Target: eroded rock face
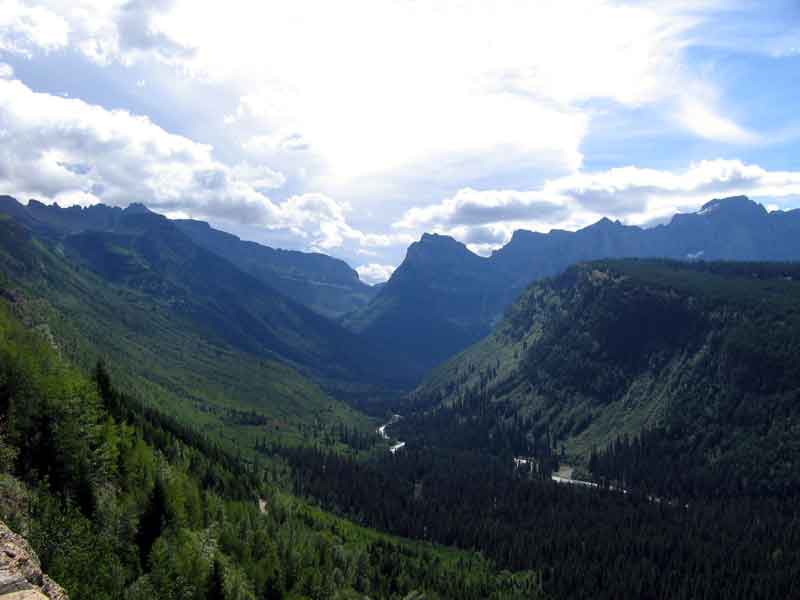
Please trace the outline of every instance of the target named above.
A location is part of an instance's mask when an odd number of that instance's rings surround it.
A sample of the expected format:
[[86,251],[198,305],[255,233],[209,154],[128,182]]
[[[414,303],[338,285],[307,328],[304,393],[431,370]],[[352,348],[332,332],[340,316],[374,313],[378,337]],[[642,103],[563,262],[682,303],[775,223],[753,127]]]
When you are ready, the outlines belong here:
[[0,600],[69,600],[66,592],[42,572],[38,557],[25,539],[9,529],[4,523],[0,522]]

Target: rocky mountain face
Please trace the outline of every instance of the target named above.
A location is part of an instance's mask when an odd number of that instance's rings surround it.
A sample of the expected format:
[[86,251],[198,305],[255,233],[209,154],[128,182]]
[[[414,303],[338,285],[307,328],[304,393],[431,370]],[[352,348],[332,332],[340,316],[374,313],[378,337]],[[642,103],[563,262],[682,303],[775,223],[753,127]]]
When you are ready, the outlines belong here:
[[4,523],[0,522],[0,600],[69,600],[66,592],[46,575],[42,571],[38,557],[24,538],[10,530]]
[[554,230],[546,234],[518,230],[507,245],[485,258],[473,254],[462,244],[448,237],[427,235],[410,247],[405,260],[377,296],[367,307],[350,316],[344,323],[372,340],[393,340],[397,346],[415,351],[424,368],[430,368],[488,334],[525,287],[537,279],[558,274],[571,265],[584,261],[606,258],[659,257],[685,260],[800,260],[800,210],[767,212],[765,208],[743,196],[711,200],[696,213],[675,215],[668,224],[646,229],[604,219],[576,232]]

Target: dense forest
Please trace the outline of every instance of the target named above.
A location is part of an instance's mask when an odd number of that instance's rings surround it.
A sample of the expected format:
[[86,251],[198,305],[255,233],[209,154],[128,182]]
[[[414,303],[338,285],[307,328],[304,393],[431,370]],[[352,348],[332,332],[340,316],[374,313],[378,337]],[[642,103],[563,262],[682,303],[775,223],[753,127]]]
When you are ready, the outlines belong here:
[[[427,422],[447,423],[437,444],[463,446],[463,439],[483,439],[479,447],[503,449],[495,439],[507,440],[506,431],[526,430],[529,443],[546,439],[560,452],[563,445],[570,460],[584,464],[593,449],[601,449],[621,435],[635,436],[645,429],[664,427],[685,447],[672,447],[664,457],[693,452],[710,467],[731,470],[768,488],[772,481],[798,480],[796,443],[800,412],[797,396],[800,385],[800,268],[793,264],[745,263],[686,263],[652,260],[588,262],[528,288],[493,335],[439,368],[419,387],[405,408],[412,418],[398,424],[401,440],[422,435],[433,441],[438,426],[426,426]],[[520,454],[526,444],[515,444],[513,451]],[[760,468],[767,463],[775,472]]]
[[693,497],[690,502],[667,500],[645,494],[558,484],[525,466],[514,468],[513,462],[471,452],[448,451],[441,448],[407,449],[366,464],[322,450],[303,448],[271,448],[287,458],[292,468],[294,492],[316,499],[324,507],[349,515],[366,525],[401,535],[476,550],[510,570],[532,569],[542,573],[543,590],[552,598],[755,598],[789,598],[799,593],[800,565],[795,554],[800,540],[800,496],[786,494]]
[[49,575],[64,586],[72,599],[162,599],[397,598],[529,598],[538,596],[541,582],[535,573],[500,573],[479,556],[389,537],[324,513],[282,491],[281,481],[293,479],[279,463],[257,465],[231,455],[197,431],[165,417],[136,400],[135,396],[116,390],[105,366],[99,363],[92,380],[67,365],[44,337],[21,326],[4,305],[0,306],[0,487],[0,518],[29,538]]

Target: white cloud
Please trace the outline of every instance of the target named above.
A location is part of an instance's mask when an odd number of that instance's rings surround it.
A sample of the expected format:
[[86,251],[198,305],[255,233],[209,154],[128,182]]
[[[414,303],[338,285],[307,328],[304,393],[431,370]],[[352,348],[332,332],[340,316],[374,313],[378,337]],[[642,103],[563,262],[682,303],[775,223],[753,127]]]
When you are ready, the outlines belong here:
[[0,184],[5,192],[54,199],[81,193],[84,197],[119,205],[134,201],[146,201],[156,208],[170,209],[185,203],[206,214],[226,214],[263,222],[275,218],[277,207],[231,170],[214,160],[211,147],[165,131],[146,118],[123,111],[109,111],[82,101],[34,92],[19,81],[0,79],[0,128],[5,133],[0,148]]
[[676,212],[695,209],[712,198],[743,194],[758,198],[800,198],[800,171],[772,171],[736,160],[720,160],[696,162],[683,171],[672,171],[626,167],[591,173],[581,172],[548,181],[536,190],[482,190],[464,189],[435,205],[412,208],[393,226],[397,229],[426,230],[449,234],[467,244],[475,251],[483,254],[506,243],[515,229],[546,231],[554,228],[574,230],[592,223],[604,216],[619,218],[630,224],[644,224],[662,220]]
[[687,99],[682,102],[682,107],[679,118],[688,128],[703,138],[738,143],[753,143],[759,140],[757,135],[746,130],[731,120],[714,113],[707,107]]
[[16,0],[0,0],[0,50],[23,55],[29,57],[37,50],[51,51],[63,48],[67,45],[70,29],[67,20],[52,10],[40,5],[32,6],[27,3]]
[[148,57],[178,66],[192,57],[193,50],[170,36],[162,28],[162,18],[176,7],[172,0],[53,0],[34,3],[18,0],[0,0],[0,49],[30,57],[38,51],[50,52],[71,47],[77,49],[90,59],[102,65],[117,61],[127,65]]
[[681,205],[698,205],[713,196],[745,194],[757,197],[786,197],[800,194],[800,171],[769,171],[759,166],[736,160],[717,159],[697,162],[678,172],[632,167],[619,168],[599,173],[580,173],[548,182],[543,189],[545,194],[563,198],[575,203],[575,207],[597,214],[605,214],[643,221],[648,220],[655,210],[671,210]]
[[361,279],[366,282],[372,284],[380,283],[388,280],[391,276],[395,269],[396,268],[390,265],[372,263],[367,264],[356,267],[356,269]]
[[743,127],[730,118],[723,115],[719,109],[720,101],[718,91],[706,82],[698,81],[693,81],[684,84],[676,90],[676,117],[678,122],[701,138],[737,144],[754,144],[762,141],[759,135]]
[[12,66],[6,63],[0,62],[0,79],[9,79],[13,78],[14,74],[14,70]]
[[[291,231],[311,247],[336,248],[348,240],[367,247],[392,244],[391,237],[364,233],[350,226],[346,217],[350,207],[323,194],[311,193],[295,195],[280,203],[273,201],[263,192],[284,185],[285,176],[263,165],[240,165],[229,167],[215,159],[211,147],[163,130],[146,118],[123,111],[109,111],[82,101],[35,92],[16,80],[0,79],[0,193],[86,205],[101,201],[115,206],[143,200],[151,208],[164,212],[218,219]],[[406,239],[406,234],[398,234],[395,239]]]
[[[583,160],[580,148],[590,123],[590,112],[581,104],[588,100],[605,99],[627,106],[676,101],[692,75],[684,69],[683,55],[693,29],[703,22],[707,11],[672,3],[624,5],[604,0],[524,3],[513,0],[486,3],[470,1],[431,4],[392,1],[319,3],[310,0],[256,4],[237,0],[227,4],[180,2],[160,21],[165,34],[198,51],[183,64],[190,73],[242,89],[239,105],[224,118],[233,131],[249,134],[245,147],[265,151],[312,150],[319,159],[318,180],[332,186],[381,177],[457,186],[504,174],[509,176],[540,171],[551,175],[578,170]],[[722,115],[717,105],[708,109]]]
[[529,3],[507,0],[488,3],[465,0],[443,3],[344,0],[335,3],[301,0],[289,3],[257,3],[235,0],[224,4],[186,0],[49,0],[36,9],[37,23],[25,28],[34,10],[16,0],[2,0],[12,39],[23,38],[25,50],[76,47],[97,63],[156,61],[175,67],[177,72],[239,92],[239,105],[221,112],[230,134],[252,162],[265,159],[289,176],[300,175],[296,162],[304,161],[300,182],[334,195],[368,187],[381,178],[383,186],[417,190],[421,186],[450,191],[466,185],[481,186],[488,178],[514,180],[523,186],[543,177],[578,171],[583,161],[581,146],[591,125],[592,113],[584,104],[594,99],[631,107],[663,103],[675,122],[702,138],[749,143],[753,136],[727,115],[710,83],[687,69],[684,50],[695,42],[695,31],[720,10],[720,2],[623,4],[609,0]]
[[241,164],[233,167],[232,172],[235,177],[250,184],[255,190],[264,190],[277,189],[283,186],[286,182],[286,178],[283,174],[264,165]]
[[478,191],[470,188],[465,188],[438,204],[422,207],[415,207],[406,212],[402,220],[394,225],[398,228],[417,228],[432,224],[445,226],[464,225],[478,225],[510,220],[514,221],[533,220],[539,217],[554,220],[563,218],[565,209],[564,205],[548,200],[540,191],[529,191],[523,192],[512,190]]

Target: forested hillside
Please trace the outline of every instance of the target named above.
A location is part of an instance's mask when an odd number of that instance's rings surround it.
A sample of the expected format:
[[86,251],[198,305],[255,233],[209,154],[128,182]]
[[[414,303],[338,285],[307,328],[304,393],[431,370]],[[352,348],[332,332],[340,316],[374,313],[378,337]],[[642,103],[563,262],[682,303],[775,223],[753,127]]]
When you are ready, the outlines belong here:
[[7,302],[0,300],[0,518],[29,539],[41,559],[44,570],[67,590],[72,600],[177,599],[388,598],[539,598],[540,579],[532,573],[500,573],[478,556],[392,538],[329,515],[281,491],[293,477],[279,461],[249,463],[226,452],[198,430],[147,407],[134,391],[120,392],[102,364],[98,365],[91,380],[64,362],[45,335],[25,329],[13,316]]
[[[578,465],[586,465],[593,450],[602,451],[617,438],[635,440],[642,464],[633,470],[612,465],[611,457],[595,457],[592,467],[605,470],[604,477],[655,486],[659,491],[683,495],[702,491],[770,493],[797,489],[800,479],[800,378],[800,267],[789,264],[761,263],[692,263],[646,260],[588,262],[528,288],[493,335],[436,370],[412,396],[421,416],[399,423],[398,436],[436,435],[441,443],[485,449],[497,453],[525,455],[538,444],[564,451]],[[611,447],[618,459],[627,452],[625,443]]]
[[[49,247],[16,221],[0,217],[0,293],[9,300],[15,313],[30,327],[41,330],[53,340],[63,354],[88,373],[99,358],[105,358],[123,386],[137,389],[142,399],[173,416],[246,449],[265,435],[294,439],[307,438],[313,429],[323,430],[342,424],[363,432],[373,428],[366,418],[324,392],[320,387],[275,358],[260,356],[238,349],[232,340],[193,320],[190,308],[208,307],[206,314],[213,314],[218,302],[207,292],[199,298],[178,283],[165,288],[168,279],[137,263],[122,245],[111,246],[121,260],[131,259],[131,270],[118,269],[113,261],[98,258],[97,267],[119,272],[118,278],[135,280],[135,285],[121,285],[105,279],[84,264],[70,261],[63,255],[70,250],[61,246]],[[220,286],[224,285],[225,273],[220,273]]]
[[294,489],[368,525],[402,535],[474,549],[509,570],[532,569],[542,574],[542,587],[547,597],[590,600],[627,598],[712,599],[792,598],[798,591],[800,564],[794,551],[800,537],[800,516],[796,491],[762,495],[747,492],[723,497],[716,493],[677,500],[656,498],[647,494],[556,483],[550,480],[548,469],[532,470],[527,466],[516,467],[510,458],[496,458],[479,451],[449,449],[432,443],[423,447],[419,442],[366,464],[321,450],[270,448],[270,452],[286,456],[295,474]]

